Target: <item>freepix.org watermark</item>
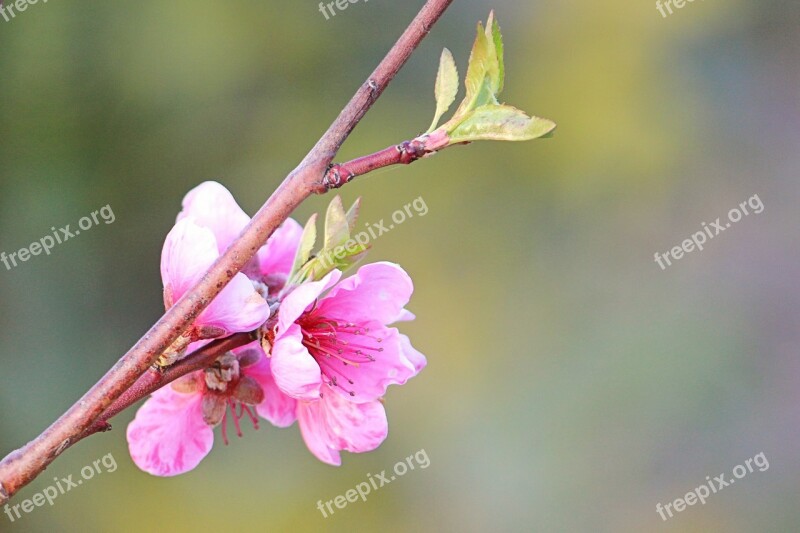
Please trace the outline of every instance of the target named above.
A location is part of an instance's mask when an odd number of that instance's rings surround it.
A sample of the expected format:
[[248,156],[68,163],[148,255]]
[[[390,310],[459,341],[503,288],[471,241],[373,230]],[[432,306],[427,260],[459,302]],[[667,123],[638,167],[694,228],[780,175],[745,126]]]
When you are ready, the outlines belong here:
[[702,223],[702,230],[693,234],[690,239],[685,239],[681,244],[664,253],[655,252],[655,261],[663,270],[672,265],[672,261],[680,260],[684,255],[696,250],[702,251],[706,243],[729,228],[736,223],[752,213],[757,214],[763,213],[765,206],[757,194],[728,211],[727,222],[722,222],[720,217],[710,224]]
[[743,465],[741,464],[733,468],[732,472],[734,477],[727,480],[724,473],[717,476],[712,479],[711,476],[706,476],[707,483],[702,484],[693,490],[685,494],[684,498],[679,498],[662,506],[659,502],[656,507],[656,511],[661,517],[664,522],[674,516],[673,509],[677,513],[681,512],[689,506],[695,505],[699,501],[703,506],[710,495],[714,494],[735,483],[737,479],[742,479],[750,473],[754,473],[754,464],[761,473],[769,469],[769,463],[763,451],[752,458],[746,460]]
[[41,255],[44,251],[45,255],[50,255],[52,250],[57,244],[61,244],[79,235],[83,231],[87,231],[100,224],[100,219],[109,225],[115,221],[114,212],[109,204],[96,211],[92,212],[89,216],[82,217],[78,222],[78,228],[73,229],[70,224],[58,229],[51,227],[52,235],[47,235],[25,247],[10,253],[0,252],[0,260],[7,270],[17,267],[20,263],[28,261],[31,257]]
[[[319,2],[319,11],[324,15],[326,20],[328,20],[337,14],[337,11],[343,11],[347,9],[350,4],[354,4],[360,2],[361,0],[336,0],[332,2]],[[366,4],[369,0],[364,0],[362,1]]]
[[[17,1],[0,2],[0,16],[7,22],[9,22],[15,18],[17,14],[26,11],[29,6],[38,4],[40,0],[15,0]],[[42,4],[46,4],[48,0],[41,0]]]
[[41,507],[46,503],[52,506],[58,497],[81,485],[87,481],[104,472],[111,473],[117,470],[117,463],[111,452],[101,458],[96,460],[90,465],[83,467],[80,472],[80,478],[74,479],[76,475],[70,475],[64,478],[54,478],[55,484],[47,487],[42,491],[35,494],[30,498],[22,501],[15,505],[5,504],[3,511],[12,523],[23,517],[22,513],[29,514],[36,508]]
[[391,223],[382,218],[378,223],[365,223],[365,229],[355,235],[343,244],[331,250],[320,256],[322,265],[329,268],[333,266],[337,260],[341,260],[346,254],[355,252],[357,245],[365,246],[372,241],[394,229],[394,228],[417,215],[421,217],[426,215],[429,210],[424,198],[420,196],[394,212],[391,216]]
[[696,0],[665,0],[662,4],[662,0],[656,0],[656,8],[661,14],[663,18],[673,14],[673,5],[675,9],[681,9],[687,5],[687,3],[692,3]]
[[339,509],[344,509],[348,504],[357,502],[359,498],[365,502],[368,494],[379,489],[395,480],[410,471],[415,469],[415,464],[425,470],[431,463],[425,450],[421,449],[414,454],[395,464],[393,468],[393,474],[387,474],[386,469],[374,476],[367,474],[368,480],[357,484],[355,488],[349,489],[345,493],[325,502],[320,499],[317,503],[317,508],[325,518],[335,513],[333,506]]

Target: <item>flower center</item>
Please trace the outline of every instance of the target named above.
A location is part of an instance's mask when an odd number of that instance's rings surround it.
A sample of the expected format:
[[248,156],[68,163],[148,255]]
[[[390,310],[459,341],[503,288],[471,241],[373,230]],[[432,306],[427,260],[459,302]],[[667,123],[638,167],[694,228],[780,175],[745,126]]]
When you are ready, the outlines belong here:
[[229,384],[239,380],[240,376],[240,367],[238,359],[231,353],[229,352],[223,356],[212,366],[204,370],[204,376],[206,385],[208,389],[222,393],[226,392]]
[[264,398],[263,390],[257,381],[251,377],[243,374],[242,370],[258,361],[261,356],[256,351],[247,350],[238,357],[229,352],[223,356],[213,365],[203,371],[205,390],[203,394],[202,406],[204,421],[211,426],[221,425],[221,431],[224,443],[228,445],[227,427],[228,417],[232,418],[238,436],[243,437],[240,421],[246,414],[257,431],[259,429],[258,418],[255,412],[255,406],[262,402]]
[[351,396],[355,396],[355,392],[350,386],[355,384],[354,376],[361,365],[374,362],[377,355],[384,350],[380,345],[383,339],[370,333],[369,327],[333,318],[314,316],[313,311],[301,317],[298,322],[301,327],[303,335],[303,344],[315,359],[320,367],[324,382],[330,387],[339,387]]

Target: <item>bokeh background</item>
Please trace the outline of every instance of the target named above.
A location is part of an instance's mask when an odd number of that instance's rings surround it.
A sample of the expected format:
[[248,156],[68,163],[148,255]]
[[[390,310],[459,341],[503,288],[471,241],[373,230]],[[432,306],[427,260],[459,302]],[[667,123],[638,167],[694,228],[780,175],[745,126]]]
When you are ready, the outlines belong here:
[[[375,241],[371,259],[399,261],[412,275],[417,289],[410,307],[419,317],[404,329],[429,359],[429,367],[408,385],[388,392],[389,438],[376,452],[346,455],[341,469],[322,465],[307,452],[297,429],[261,428],[214,450],[197,470],[176,479],[157,479],[138,471],[129,458],[123,431],[133,412],[117,417],[115,430],[72,448],[19,496],[19,501],[111,452],[119,466],[13,523],[0,514],[0,531],[636,531],[795,531],[800,487],[799,238],[800,4],[790,0],[695,1],[664,19],[651,1],[457,0],[349,141],[339,159],[359,156],[413,136],[426,128],[433,110],[432,88],[440,49],[450,47],[463,73],[477,22],[495,7],[507,45],[507,102],[559,123],[554,139],[521,144],[478,144],[450,150],[412,166],[378,173],[343,190],[345,202],[364,196],[363,222],[376,222],[421,195],[430,209]],[[40,3],[0,28],[0,250],[11,252],[109,203],[117,218],[11,271],[0,267],[0,457],[37,435],[105,372],[163,311],[158,255],[185,193],[203,180],[217,179],[230,188],[251,214],[309,149],[422,5],[422,0],[359,2],[327,21],[314,1],[87,0]],[[432,462],[326,519],[314,507],[423,448]],[[653,259],[756,193],[766,206],[663,272]],[[654,509],[763,451],[770,465],[664,523]],[[325,208],[329,198],[315,197],[295,213],[300,221]]]

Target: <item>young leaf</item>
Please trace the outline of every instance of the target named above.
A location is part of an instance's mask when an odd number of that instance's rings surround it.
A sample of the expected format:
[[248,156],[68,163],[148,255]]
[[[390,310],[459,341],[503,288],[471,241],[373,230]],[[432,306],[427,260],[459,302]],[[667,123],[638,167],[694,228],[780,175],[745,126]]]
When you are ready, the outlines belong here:
[[316,226],[317,215],[316,213],[310,217],[304,229],[301,239],[300,245],[298,248],[292,272],[293,274],[299,271],[308,261],[311,255],[311,252],[316,242],[317,233]]
[[446,47],[442,53],[438,72],[435,85],[435,96],[437,104],[436,112],[430,127],[428,133],[434,130],[438,124],[442,116],[447,112],[454,101],[458,92],[459,78],[457,67],[452,54]]
[[504,73],[503,44],[499,26],[492,11],[489,16],[486,28],[480,23],[478,24],[477,35],[471,54],[467,74],[465,80],[466,96],[451,119],[443,128],[447,131],[454,129],[470,112],[483,105],[499,103],[497,98],[504,85]]
[[[485,28],[480,22],[477,27],[477,36],[471,52],[470,59],[465,79],[466,95],[451,119],[430,134],[427,140],[438,147],[480,140],[521,141],[549,136],[556,126],[554,122],[542,118],[529,116],[519,109],[499,103],[498,96],[504,87],[505,76],[504,47],[500,28],[493,10],[489,15]],[[436,143],[431,142],[436,137]]]
[[347,247],[343,244],[338,246],[334,249],[324,250],[318,255],[310,260],[301,270],[300,279],[311,281],[317,281],[321,279],[331,271],[337,269],[344,272],[362,260],[365,256],[370,247],[359,243],[346,241]]
[[299,271],[292,279],[300,283],[306,281],[318,281],[334,269],[338,269],[344,272],[362,260],[365,256],[370,247],[368,243],[363,245],[352,239],[349,238],[334,248],[321,250],[318,254],[305,263]]
[[[495,38],[495,27],[497,23],[494,17],[494,11],[491,11],[485,29],[486,43],[488,54],[486,68],[487,86],[493,103],[497,103],[497,98],[503,85],[501,74],[503,70],[502,43],[502,39],[500,42],[500,55],[498,55],[497,42]],[[479,102],[478,105],[482,105],[487,102]],[[496,30],[499,32],[499,25]]]
[[326,214],[324,243],[323,250],[331,250],[346,241],[349,237],[349,223],[343,207],[341,197],[337,195],[330,203]]
[[487,34],[493,43],[495,50],[495,55],[497,59],[498,67],[498,78],[499,82],[497,86],[496,94],[499,94],[504,89],[505,70],[504,63],[504,46],[501,31],[498,23],[494,16],[494,10],[490,14],[487,24]]
[[354,203],[348,211],[346,217],[348,222],[349,232],[352,233],[355,229],[355,227],[360,211],[361,198],[359,197]]
[[[465,80],[466,96],[457,110],[451,122],[457,121],[484,101],[491,97],[491,91],[487,83],[487,75],[491,58],[490,42],[481,23],[478,23],[477,36],[471,53],[467,72]],[[496,62],[496,55],[494,61]]]
[[[309,281],[318,281],[334,269],[345,271],[359,262],[366,254],[370,246],[366,244],[361,244],[350,236],[354,230],[360,208],[360,197],[345,214],[341,198],[337,196],[330,202],[326,215],[324,245],[313,257],[311,253],[315,239],[306,236],[315,233],[316,214],[309,222],[306,228],[297,261],[290,280],[289,284],[298,284]],[[300,262],[301,257],[305,260]]]
[[556,124],[550,120],[537,117],[529,117],[522,111],[511,106],[490,104],[472,111],[449,135],[451,145],[452,144],[481,140],[520,141],[530,140],[544,136],[554,130]]

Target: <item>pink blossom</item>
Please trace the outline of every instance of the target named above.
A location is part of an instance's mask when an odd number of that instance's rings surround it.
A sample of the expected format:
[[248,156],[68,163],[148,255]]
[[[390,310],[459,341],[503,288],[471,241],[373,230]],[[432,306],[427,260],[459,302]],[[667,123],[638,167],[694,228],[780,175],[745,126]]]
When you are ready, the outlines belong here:
[[[388,426],[382,398],[390,384],[403,384],[425,367],[425,357],[391,324],[415,319],[405,308],[414,289],[410,278],[399,266],[389,263],[376,263],[362,267],[355,275],[340,282],[341,273],[336,269],[321,280],[296,286],[281,302],[276,325],[265,340],[272,343],[271,358],[266,357],[258,342],[226,354],[210,367],[187,376],[158,391],[140,408],[127,433],[131,456],[140,469],[158,476],[174,476],[194,469],[213,447],[213,427],[221,426],[223,439],[227,444],[227,421],[232,420],[238,435],[242,435],[240,421],[247,417],[257,429],[259,416],[279,427],[289,427],[296,419],[309,450],[323,462],[341,465],[340,451],[365,452],[377,448],[387,436]],[[267,298],[279,298],[292,267],[302,232],[301,226],[289,218],[257,253],[253,260],[228,284],[165,355],[167,364],[210,339],[257,328],[271,316]],[[165,305],[170,308],[220,257],[250,221],[229,192],[219,183],[205,182],[186,195],[176,224],[165,241],[161,264]]]
[[[216,182],[210,181],[201,184],[189,192],[183,200],[183,208],[178,217],[178,221],[187,218],[193,219],[195,223],[212,231],[216,237],[219,253],[222,254],[230,245],[250,221],[250,217],[243,211],[231,194],[224,186]],[[262,283],[274,293],[282,287],[291,270],[302,233],[301,225],[289,217],[258,251],[255,259],[242,271],[256,282]]]
[[383,262],[364,266],[353,276],[338,283],[342,273],[333,271],[320,281],[307,283],[296,288],[281,302],[272,349],[272,370],[278,387],[289,396],[304,401],[320,400],[329,390],[351,402],[366,403],[382,398],[390,384],[403,384],[426,365],[425,357],[412,347],[407,337],[387,325],[414,317],[404,309],[413,291],[413,284],[408,275],[398,265]]
[[[231,244],[251,219],[239,206],[229,191],[218,182],[204,182],[186,195],[175,226],[168,236],[163,249],[161,270],[164,287],[165,306],[169,308],[191,287],[196,283],[214,262]],[[238,273],[196,320],[194,324],[161,358],[160,364],[167,365],[181,358],[189,342],[253,330],[265,322],[270,313],[266,298],[282,288],[290,271],[302,232],[301,225],[289,218],[272,236],[242,273]]]
[[[163,248],[161,266],[165,307],[169,308],[188,290],[196,284],[219,256],[218,246],[215,236],[209,229],[199,226],[190,217],[179,221],[169,233]],[[183,335],[181,343],[173,348],[178,357],[189,342],[198,340],[223,336],[236,332],[245,332],[255,329],[269,318],[270,311],[267,303],[254,287],[250,279],[240,273],[233,277],[229,283],[196,319],[191,329]]]
[[[155,476],[174,476],[193,470],[210,451],[213,445],[213,427],[220,425],[223,439],[227,445],[227,422],[232,420],[238,435],[242,437],[241,420],[246,417],[258,429],[257,413],[279,426],[288,426],[294,421],[296,406],[295,401],[279,393],[270,375],[269,362],[256,342],[224,356],[212,367],[186,376],[152,394],[139,410],[126,431],[132,459],[139,468]],[[195,349],[202,343],[194,343],[190,348]]]

